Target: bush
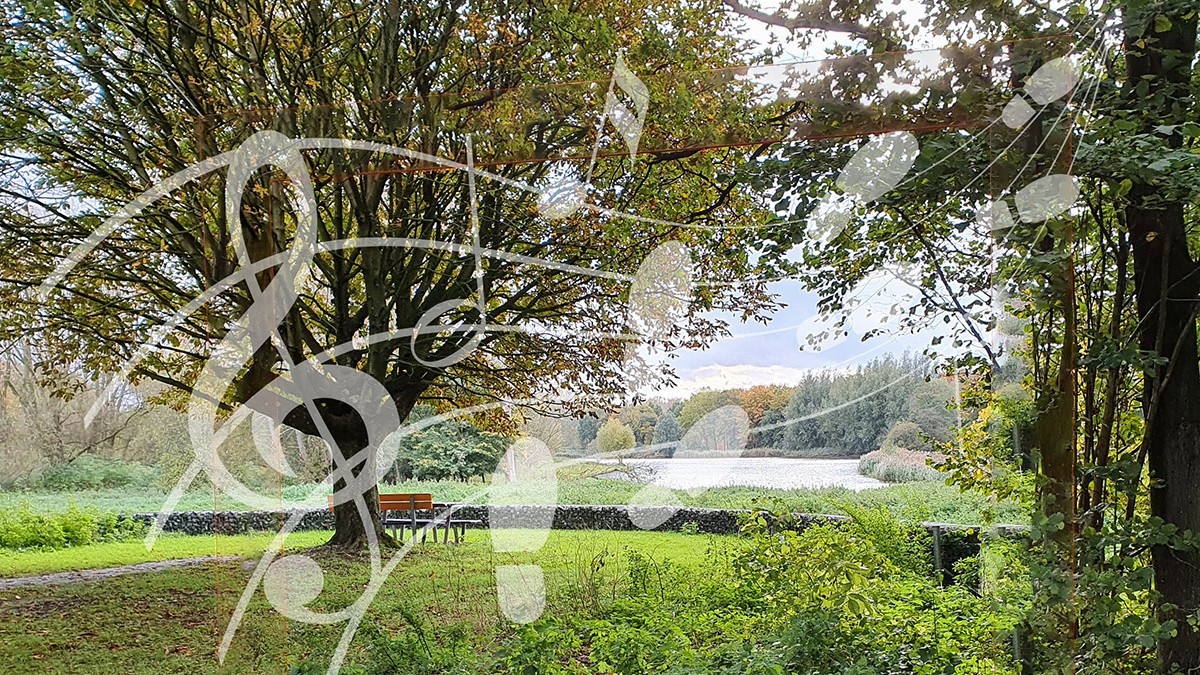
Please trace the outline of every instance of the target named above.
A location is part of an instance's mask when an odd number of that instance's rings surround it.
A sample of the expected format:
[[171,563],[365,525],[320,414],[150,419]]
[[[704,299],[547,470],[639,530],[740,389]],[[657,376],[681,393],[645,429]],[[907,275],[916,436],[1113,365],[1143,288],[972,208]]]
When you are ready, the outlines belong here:
[[127,487],[150,487],[156,484],[157,472],[155,468],[138,463],[119,460],[109,460],[86,453],[67,463],[49,468],[21,483],[20,487],[31,490],[64,491],[97,490]]
[[751,543],[735,567],[734,583],[748,590],[746,597],[769,637],[764,641],[785,672],[831,675],[882,673],[1016,673],[1016,667],[1008,641],[1028,602],[997,603],[995,598],[979,597],[971,586],[957,584],[940,589],[929,563],[928,537],[913,526],[898,522],[881,509],[853,509],[851,522],[812,526],[800,532],[785,529],[787,514],[749,518],[744,529]]
[[424,430],[415,432],[404,438],[397,453],[396,466],[390,469],[385,480],[393,483],[396,479],[425,481],[455,478],[463,480],[476,476],[483,477],[495,470],[500,457],[504,454],[507,443],[503,436],[483,431],[463,421],[446,421]]
[[104,541],[116,541],[143,536],[146,529],[145,523],[127,518],[119,518],[116,514],[82,510],[73,505],[65,512],[49,515],[34,513],[26,502],[14,512],[0,513],[0,549],[24,550],[29,549],[52,550]]
[[0,515],[0,547],[7,549],[30,549],[34,548],[55,549],[64,548],[67,544],[66,534],[56,516],[46,516],[32,513],[27,506],[23,506],[18,512]]
[[936,480],[941,478],[941,474],[927,463],[931,459],[936,460],[940,458],[936,454],[885,446],[885,448],[863,455],[859,460],[858,473],[887,482],[896,483]]
[[599,430],[597,437],[597,446],[601,453],[610,454],[633,448],[636,443],[632,430],[617,418],[612,416]]
[[517,628],[515,635],[501,646],[497,654],[498,659],[497,668],[492,672],[503,673],[550,675],[583,675],[589,671],[579,663],[578,655],[582,645],[582,639],[567,621],[560,622],[550,617]]
[[898,421],[889,430],[882,446],[885,450],[895,448],[916,451],[926,451],[931,449],[929,441],[925,438],[919,425],[910,421]]
[[925,526],[909,521],[902,521],[893,516],[883,507],[866,507],[846,503],[842,509],[852,518],[847,530],[870,542],[874,548],[899,569],[931,577],[933,573],[932,546],[932,535]]

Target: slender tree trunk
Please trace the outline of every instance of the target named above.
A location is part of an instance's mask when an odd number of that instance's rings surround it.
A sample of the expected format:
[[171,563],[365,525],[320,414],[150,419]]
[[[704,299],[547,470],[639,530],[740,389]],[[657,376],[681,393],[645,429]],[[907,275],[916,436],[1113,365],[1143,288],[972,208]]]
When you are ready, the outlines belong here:
[[[1119,396],[1119,388],[1124,375],[1124,368],[1118,365],[1108,372],[1105,388],[1103,416],[1100,425],[1100,437],[1097,443],[1097,467],[1107,467],[1109,464]],[[1129,240],[1125,231],[1117,231],[1116,271],[1117,275],[1113,308],[1109,326],[1109,338],[1115,345],[1120,341],[1126,308],[1127,280],[1128,276],[1127,269],[1130,250]],[[1096,477],[1094,503],[1103,504],[1107,499],[1107,483],[1103,476]],[[1104,509],[1097,509],[1092,517],[1092,526],[1098,530],[1102,528],[1104,517]]]
[[[1068,254],[1050,275],[1051,301],[1059,305],[1063,313],[1063,332],[1055,380],[1045,384],[1045,390],[1039,401],[1038,415],[1033,432],[1033,442],[1040,455],[1039,472],[1044,481],[1040,496],[1042,514],[1049,519],[1061,518],[1061,527],[1041,543],[1058,573],[1058,582],[1066,585],[1065,593],[1059,595],[1050,584],[1043,598],[1055,600],[1045,608],[1050,617],[1043,638],[1047,652],[1038,662],[1058,665],[1054,672],[1074,672],[1067,667],[1074,661],[1078,625],[1075,603],[1075,541],[1077,529],[1075,510],[1076,410],[1076,322],[1073,255]],[[1059,245],[1068,250],[1072,245],[1072,236],[1069,229]]]
[[[1068,553],[1075,536],[1075,498],[1073,493],[1075,461],[1075,361],[1076,343],[1075,318],[1073,309],[1064,307],[1064,331],[1056,377],[1043,400],[1034,432],[1034,442],[1041,455],[1041,473],[1047,480],[1042,496],[1044,514],[1048,516],[1062,516],[1064,523],[1052,538]],[[1073,306],[1073,297],[1067,293],[1073,291],[1069,269],[1064,271],[1065,278],[1061,279],[1060,298],[1065,305]],[[1072,258],[1068,257],[1064,266],[1069,266]]]
[[[1032,425],[1029,442],[1037,457],[1036,469],[1039,476],[1039,511],[1046,521],[1059,523],[1058,528],[1034,545],[1054,571],[1054,577],[1034,581],[1034,597],[1045,604],[1038,607],[1039,616],[1030,627],[1039,633],[1036,649],[1024,650],[1027,661],[1022,663],[1022,672],[1071,672],[1078,627],[1074,583],[1076,520],[1075,470],[1076,464],[1076,392],[1077,320],[1073,225],[1068,214],[1062,222],[1047,222],[1040,239],[1030,243],[1043,254],[1063,253],[1061,258],[1043,268],[1045,285],[1040,297],[1049,307],[1043,330],[1034,324],[1032,349],[1033,375],[1038,390],[1036,418]],[[1019,141],[1036,174],[1069,171],[1071,152],[1046,157],[1042,148],[1070,143],[1069,130],[1064,137],[1056,125],[1043,125],[1043,116],[1050,114],[1044,110],[1029,121],[1021,131]],[[1044,64],[1045,55],[1036,49],[1014,46],[1011,58],[1014,90],[1025,86],[1028,77]],[[1061,312],[1062,335],[1057,345],[1054,327]],[[1038,343],[1038,335],[1044,335],[1044,344]]]
[[[1165,358],[1167,362],[1147,370],[1143,406],[1146,423],[1143,445],[1151,476],[1150,500],[1152,514],[1181,531],[1200,532],[1200,501],[1195,498],[1200,481],[1200,368],[1197,351],[1195,284],[1185,279],[1197,269],[1187,252],[1182,207],[1177,204],[1159,210],[1130,205],[1126,215],[1134,244],[1135,280],[1140,327],[1139,340],[1142,349]],[[1186,616],[1200,608],[1200,554],[1166,545],[1155,546],[1152,551],[1156,587],[1164,604],[1175,608],[1161,613],[1163,618],[1177,622],[1177,634],[1160,646],[1163,672],[1178,665],[1184,673],[1200,672],[1200,633],[1189,626]],[[1134,201],[1144,200],[1151,191],[1138,189]]]
[[[1182,531],[1200,532],[1200,501],[1195,496],[1200,483],[1200,365],[1198,361],[1196,323],[1197,296],[1196,263],[1189,255],[1183,205],[1160,192],[1157,186],[1134,179],[1125,213],[1133,250],[1140,346],[1165,361],[1146,370],[1143,405],[1146,424],[1143,445],[1151,474],[1151,512]],[[1153,133],[1155,127],[1179,119],[1193,104],[1188,89],[1196,47],[1196,15],[1181,3],[1159,10],[1130,2],[1126,12],[1125,54],[1128,69],[1127,98],[1131,113],[1140,117],[1144,133]],[[1161,618],[1176,621],[1176,635],[1160,644],[1160,672],[1200,673],[1200,633],[1188,624],[1187,616],[1200,608],[1200,554],[1163,544],[1152,548],[1156,587],[1162,598]],[[1175,148],[1182,140],[1173,136]]]

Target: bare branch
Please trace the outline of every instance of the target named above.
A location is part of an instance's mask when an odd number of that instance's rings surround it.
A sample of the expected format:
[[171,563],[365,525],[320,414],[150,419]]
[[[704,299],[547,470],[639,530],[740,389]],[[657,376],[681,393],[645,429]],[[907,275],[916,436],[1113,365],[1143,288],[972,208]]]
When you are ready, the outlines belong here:
[[833,18],[826,6],[815,4],[802,8],[795,17],[789,18],[763,11],[743,4],[737,0],[722,0],[723,4],[736,14],[770,25],[782,27],[790,31],[806,29],[845,33],[859,37],[873,44],[884,37],[880,31],[851,22],[840,21]]

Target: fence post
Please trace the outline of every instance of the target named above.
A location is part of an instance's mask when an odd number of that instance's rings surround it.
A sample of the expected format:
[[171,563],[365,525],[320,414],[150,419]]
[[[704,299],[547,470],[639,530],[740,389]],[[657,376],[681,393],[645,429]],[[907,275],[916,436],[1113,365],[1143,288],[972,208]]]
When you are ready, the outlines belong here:
[[942,564],[941,539],[941,525],[932,525],[933,543],[934,571],[940,586],[944,586],[944,578]]

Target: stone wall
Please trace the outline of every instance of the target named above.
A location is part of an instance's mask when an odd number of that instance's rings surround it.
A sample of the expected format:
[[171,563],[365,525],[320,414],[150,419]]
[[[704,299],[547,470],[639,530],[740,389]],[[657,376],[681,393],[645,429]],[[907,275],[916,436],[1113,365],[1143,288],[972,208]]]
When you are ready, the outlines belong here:
[[[163,526],[163,532],[203,535],[215,533],[223,535],[239,534],[256,531],[279,531],[288,516],[298,513],[303,514],[298,530],[331,530],[334,526],[333,512],[325,510],[306,510],[304,511],[181,511],[170,514]],[[148,523],[154,522],[157,514],[132,514],[132,518]]]
[[[453,519],[468,521],[467,527],[486,528],[493,519],[504,528],[544,528],[549,518],[553,530],[607,530],[628,531],[642,529],[677,532],[686,527],[702,533],[733,534],[739,531],[739,518],[749,511],[697,508],[665,509],[649,507],[571,505],[543,506],[500,506],[466,505],[456,509]],[[216,534],[229,535],[257,531],[278,531],[289,517],[298,514],[302,518],[296,530],[331,530],[335,524],[332,512],[322,509],[266,512],[258,511],[197,511],[172,513],[166,520],[163,531],[196,535]],[[931,533],[932,555],[935,568],[942,570],[946,582],[953,581],[954,562],[975,554],[979,549],[979,529],[974,527],[941,523],[923,523]],[[800,528],[819,522],[845,521],[845,516],[797,514]],[[1024,537],[1024,528],[1001,525],[1000,534],[1007,537]],[[150,523],[156,518],[155,514],[134,514],[134,518]]]
[[[741,511],[687,508],[679,510],[662,520],[667,514],[651,508],[567,505],[547,506],[499,506],[467,505],[456,510],[453,518],[475,522],[468,523],[468,527],[488,527],[494,516],[505,527],[543,528],[548,518],[552,519],[551,528],[556,529],[581,530],[638,530],[635,520],[644,523],[649,519],[663,522],[652,529],[659,531],[678,531],[686,524],[693,523],[701,533],[729,534],[738,532],[738,515]],[[235,534],[264,530],[278,530],[289,516],[299,513],[302,519],[296,530],[332,529],[334,524],[333,514],[326,509],[303,511],[186,511],[171,513],[163,527],[163,531],[191,534]],[[155,520],[155,514],[133,514],[134,518],[149,523]]]
[[[678,531],[686,525],[694,524],[699,533],[732,534],[738,532],[738,518],[749,511],[699,508],[682,508],[671,512],[652,507],[573,505],[541,506],[500,506],[468,505],[457,508],[453,518],[471,521],[469,527],[488,527],[492,517],[497,517],[505,527],[544,527],[548,516],[552,517],[551,528],[570,530],[638,530],[638,524],[655,523],[654,531]],[[323,508],[303,511],[182,511],[171,514],[164,525],[163,531],[193,534],[233,534],[264,530],[278,530],[289,516],[298,513],[303,515],[298,530],[333,529],[333,513]],[[926,528],[955,533],[977,541],[977,528],[953,524],[926,523]],[[843,520],[845,516],[797,514],[802,524]],[[134,514],[133,518],[152,523],[155,514]],[[1012,535],[1021,529],[1009,526],[1002,533]]]

